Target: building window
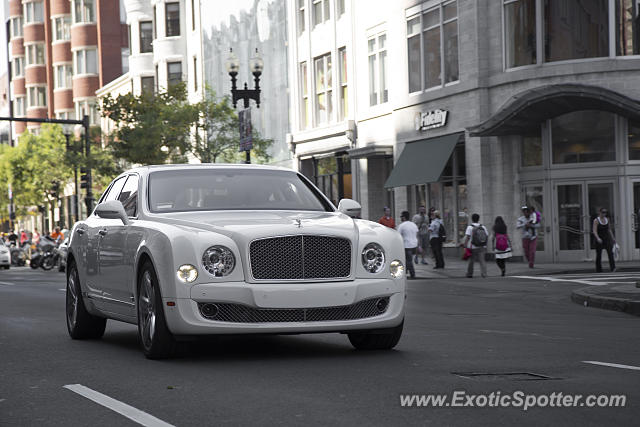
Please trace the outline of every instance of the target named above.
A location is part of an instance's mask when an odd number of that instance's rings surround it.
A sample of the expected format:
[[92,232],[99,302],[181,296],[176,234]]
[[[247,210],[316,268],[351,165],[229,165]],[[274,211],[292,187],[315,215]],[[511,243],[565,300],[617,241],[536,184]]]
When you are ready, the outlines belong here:
[[640,122],[628,121],[628,135],[629,157],[630,160],[640,160]]
[[67,89],[72,88],[72,64],[65,64],[61,65],[54,66],[54,89]]
[[346,0],[337,0],[336,7],[336,13],[338,20],[345,12],[345,6]]
[[15,17],[10,19],[10,37],[11,39],[16,38],[23,37],[23,21],[22,17]]
[[386,34],[381,34],[368,39],[368,46],[369,82],[369,97],[371,106],[387,102],[388,98],[387,69]]
[[337,206],[338,202],[344,198],[352,198],[351,166],[351,162],[348,156],[344,155],[333,157],[326,157],[318,159],[314,159],[314,181],[316,185],[333,204]]
[[315,108],[316,115],[315,119],[317,124],[324,123],[328,123],[332,117],[332,66],[331,55],[329,54],[319,57],[314,60],[315,80],[316,91]]
[[622,56],[629,55],[640,55],[640,0],[615,0],[616,16],[616,55]]
[[76,101],[75,103],[76,119],[81,121],[86,114],[89,118],[90,125],[95,125],[99,124],[99,115],[96,106],[95,100],[85,100],[81,101]]
[[53,35],[54,41],[66,41],[70,40],[70,16],[66,16],[58,17],[52,19],[53,25]]
[[72,10],[73,12],[73,23],[91,23],[95,22],[95,0],[73,0]]
[[24,20],[25,24],[38,23],[44,23],[44,10],[42,1],[31,1],[23,4],[24,8]]
[[198,77],[197,58],[195,57],[193,57],[193,77],[194,87],[194,91],[197,91],[198,89]]
[[73,52],[74,62],[74,75],[85,74],[97,74],[97,49],[93,48],[91,49],[86,49],[78,50]]
[[542,141],[541,134],[534,135],[524,136],[522,138],[521,152],[522,164],[523,167],[529,167],[542,166]]
[[609,39],[608,2],[600,0],[586,0],[567,2],[560,2],[548,0],[544,0],[544,21],[545,61],[549,62],[574,59],[605,57],[609,55]]
[[153,9],[153,35],[154,41],[157,37],[157,24],[156,26],[157,18],[156,12],[156,7],[154,4]]
[[20,117],[20,116],[24,116],[26,115],[25,102],[25,96],[16,96],[14,100],[14,115]]
[[55,115],[56,119],[65,120],[73,119],[72,115],[70,111],[58,111],[60,112],[56,112]]
[[589,110],[578,111],[562,115],[551,120],[552,132],[552,155],[554,164],[580,163],[610,161],[615,161],[615,149],[614,114],[608,112]]
[[309,127],[310,123],[310,107],[308,89],[308,77],[307,62],[300,62],[300,82],[301,104],[301,129],[305,129]]
[[340,85],[339,98],[339,120],[344,120],[348,115],[348,84],[347,63],[346,48],[344,47],[338,50],[339,68],[339,81]]
[[527,65],[535,64],[537,60],[536,41],[536,0],[505,0],[504,7],[505,56],[506,67],[510,68]]
[[44,56],[44,43],[38,43],[36,44],[32,44],[25,46],[26,56],[26,66],[38,65],[42,65],[45,63]]
[[27,88],[28,102],[28,108],[37,107],[46,107],[47,104],[46,99],[46,86],[33,86]]
[[16,78],[25,76],[24,75],[24,57],[14,57],[12,61],[12,78]]
[[196,26],[195,22],[195,1],[193,0],[191,0],[191,9],[192,15],[191,13],[192,25],[192,31],[195,31]]
[[152,94],[154,93],[155,85],[155,80],[153,76],[149,76],[145,77],[141,77],[141,89],[142,93],[148,94]]
[[180,20],[179,3],[165,3],[166,23],[166,37],[176,36],[180,36]]
[[140,53],[147,53],[153,51],[152,45],[153,37],[153,25],[151,21],[144,21],[139,23],[140,39]]
[[300,34],[304,32],[306,28],[306,8],[305,6],[306,0],[297,0],[297,12],[298,30],[298,34]]
[[167,80],[169,86],[182,82],[182,66],[181,62],[168,62],[167,65]]
[[314,27],[330,19],[330,0],[313,0],[313,27]]
[[407,24],[409,75],[409,93],[440,86],[459,80],[458,52],[457,0],[449,2],[444,2],[433,8],[427,10],[418,15],[409,18]]

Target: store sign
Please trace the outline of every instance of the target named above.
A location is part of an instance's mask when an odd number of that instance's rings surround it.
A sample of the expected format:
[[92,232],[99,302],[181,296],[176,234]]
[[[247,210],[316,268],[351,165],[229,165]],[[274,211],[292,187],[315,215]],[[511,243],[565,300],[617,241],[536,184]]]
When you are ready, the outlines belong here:
[[419,113],[416,116],[416,130],[427,130],[431,129],[445,126],[447,120],[448,114],[447,110],[436,109],[431,111]]

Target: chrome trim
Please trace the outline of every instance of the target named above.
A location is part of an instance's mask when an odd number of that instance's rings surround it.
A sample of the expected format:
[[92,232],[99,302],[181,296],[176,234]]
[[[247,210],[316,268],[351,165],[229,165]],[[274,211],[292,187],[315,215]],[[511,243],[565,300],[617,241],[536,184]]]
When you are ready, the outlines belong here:
[[101,301],[115,303],[124,305],[132,307],[136,305],[132,302],[128,302],[119,300],[101,295],[92,293],[86,293],[87,298]]

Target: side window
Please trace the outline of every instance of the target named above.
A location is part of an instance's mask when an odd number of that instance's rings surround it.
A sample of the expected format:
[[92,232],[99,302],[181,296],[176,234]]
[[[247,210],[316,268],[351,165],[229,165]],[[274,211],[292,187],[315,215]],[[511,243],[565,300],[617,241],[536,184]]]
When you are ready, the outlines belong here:
[[126,176],[116,179],[101,199],[101,203],[104,202],[117,199],[117,197],[125,182]]
[[137,213],[137,199],[138,183],[139,179],[138,175],[130,175],[127,180],[119,195],[118,200],[123,204],[125,211],[129,217],[135,217]]

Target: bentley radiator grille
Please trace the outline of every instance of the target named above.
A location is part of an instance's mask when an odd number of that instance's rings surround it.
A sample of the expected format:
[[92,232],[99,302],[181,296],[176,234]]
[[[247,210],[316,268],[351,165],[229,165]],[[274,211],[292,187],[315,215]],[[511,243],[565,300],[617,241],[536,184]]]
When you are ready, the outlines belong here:
[[207,319],[221,322],[248,323],[291,322],[308,322],[354,320],[374,317],[384,314],[387,310],[389,303],[389,296],[364,300],[354,304],[342,306],[307,308],[284,309],[256,308],[240,304],[230,303],[198,303],[199,310],[202,316]]
[[261,239],[253,241],[250,245],[250,262],[252,275],[255,280],[286,280],[347,278],[350,274],[351,264],[351,245],[349,239],[325,236],[316,236],[298,235]]

